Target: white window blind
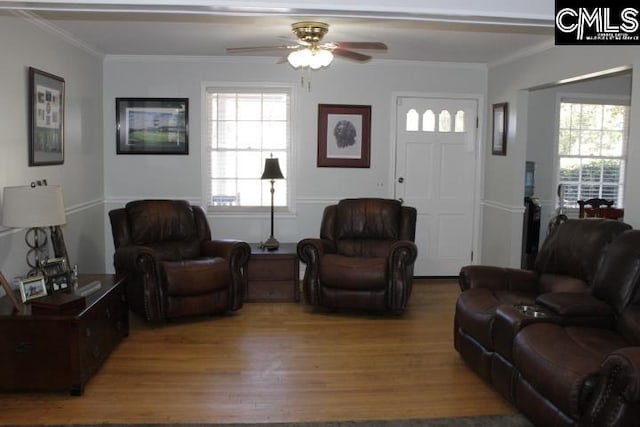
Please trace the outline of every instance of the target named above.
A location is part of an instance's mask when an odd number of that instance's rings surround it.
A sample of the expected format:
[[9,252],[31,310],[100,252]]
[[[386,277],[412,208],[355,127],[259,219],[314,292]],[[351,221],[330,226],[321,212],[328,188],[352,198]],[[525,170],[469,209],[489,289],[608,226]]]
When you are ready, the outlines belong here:
[[592,198],[602,198],[615,201],[617,207],[623,207],[625,173],[628,131],[628,106],[603,103],[590,103],[575,101],[568,102],[563,99],[560,104],[559,137],[558,151],[559,155],[559,183],[563,185],[565,196],[565,207],[577,207],[577,200],[586,200]]
[[288,90],[265,90],[253,88],[245,90],[223,91],[209,88],[206,93],[208,130],[209,163],[208,190],[208,205],[216,209],[251,208],[271,206],[270,181],[260,179],[263,171],[265,159],[271,157],[277,158],[285,179],[275,180],[274,206],[287,207],[288,193],[287,171],[289,162],[290,122],[290,94]]

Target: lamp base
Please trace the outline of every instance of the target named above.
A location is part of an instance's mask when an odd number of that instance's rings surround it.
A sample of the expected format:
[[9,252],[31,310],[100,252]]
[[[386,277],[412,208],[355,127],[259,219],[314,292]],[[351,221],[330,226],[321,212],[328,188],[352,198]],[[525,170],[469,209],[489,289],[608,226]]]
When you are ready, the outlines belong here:
[[262,248],[266,249],[270,251],[277,250],[279,247],[279,243],[277,239],[272,236],[270,236],[266,241],[262,243]]

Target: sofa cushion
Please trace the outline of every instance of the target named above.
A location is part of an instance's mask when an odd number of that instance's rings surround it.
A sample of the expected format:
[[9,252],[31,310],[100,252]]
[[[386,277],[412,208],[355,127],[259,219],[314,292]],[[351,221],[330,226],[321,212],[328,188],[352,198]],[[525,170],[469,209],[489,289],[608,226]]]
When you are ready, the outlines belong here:
[[371,258],[349,257],[332,254],[327,254],[320,260],[320,279],[323,285],[332,288],[350,290],[365,290],[369,291],[379,289],[383,289],[387,286],[386,275],[386,258]]
[[228,288],[228,284],[232,281],[228,261],[222,258],[204,258],[193,260],[163,262],[161,267],[165,278],[167,296],[174,296],[195,297],[208,294]]
[[609,353],[628,344],[623,337],[605,328],[565,327],[551,323],[537,323],[527,326],[515,336],[513,348],[513,363],[520,374],[535,390],[563,412],[575,419],[579,418],[581,412],[580,403],[583,396],[585,382],[598,372],[601,364]]
[[493,350],[492,337],[492,326],[494,319],[496,308],[503,304],[513,305],[516,304],[533,304],[535,300],[536,294],[532,292],[522,292],[506,290],[494,290],[483,288],[473,288],[463,292],[457,300],[455,317],[458,327],[466,334],[471,336],[488,350]]
[[603,219],[572,219],[561,224],[546,238],[536,258],[535,265],[535,271],[568,276],[580,279],[590,285],[593,279],[603,251],[612,240],[622,232],[631,228],[628,224],[618,221]]
[[163,241],[176,241],[196,237],[196,227],[193,213],[188,202],[180,200],[138,200],[127,203],[125,207],[130,229],[131,239],[135,244],[140,245]]
[[363,199],[343,199],[338,203],[337,208],[335,226],[335,239],[393,239],[397,240],[400,232],[400,223],[401,205],[399,201],[391,199],[361,198]]
[[185,259],[190,259],[199,257],[201,252],[200,247],[200,241],[194,238],[180,241],[173,241],[150,243],[145,245],[154,251],[159,260],[164,261],[179,261]]

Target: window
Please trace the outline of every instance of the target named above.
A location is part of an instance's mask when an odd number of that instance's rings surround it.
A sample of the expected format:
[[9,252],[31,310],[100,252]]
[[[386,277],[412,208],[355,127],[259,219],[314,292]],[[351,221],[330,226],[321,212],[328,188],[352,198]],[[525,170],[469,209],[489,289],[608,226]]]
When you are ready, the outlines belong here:
[[592,198],[602,198],[615,201],[617,207],[622,207],[624,195],[624,183],[628,129],[628,106],[608,103],[567,102],[562,100],[560,104],[559,133],[559,183],[563,185],[565,196],[564,203],[566,207],[577,207],[577,200],[584,200]]
[[[429,109],[422,114],[422,132],[436,132],[436,116],[433,110]],[[446,110],[442,110],[438,115],[438,127],[437,131],[447,133],[452,131],[452,114]],[[411,109],[406,114],[406,131],[419,131],[419,126],[420,116],[415,109]],[[453,117],[455,123],[454,128],[454,132],[460,133],[465,132],[464,111],[458,110]]]
[[206,91],[206,110],[208,126],[208,133],[209,162],[207,186],[208,206],[218,209],[229,209],[271,207],[270,180],[260,180],[266,159],[272,156],[279,159],[279,164],[285,179],[275,180],[274,206],[287,207],[288,193],[288,176],[290,129],[290,91],[286,89],[260,90],[255,89],[224,91],[211,88]]

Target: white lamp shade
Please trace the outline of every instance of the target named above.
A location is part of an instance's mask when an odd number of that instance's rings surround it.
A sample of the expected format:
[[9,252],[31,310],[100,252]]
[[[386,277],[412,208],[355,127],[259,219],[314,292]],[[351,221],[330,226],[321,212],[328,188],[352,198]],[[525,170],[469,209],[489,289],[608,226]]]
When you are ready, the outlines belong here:
[[309,64],[312,69],[316,69],[327,66],[331,63],[333,59],[333,55],[330,51],[321,49],[316,51],[311,58],[310,64]]
[[66,219],[63,195],[61,186],[38,186],[34,187],[26,186],[5,187],[3,193],[2,216],[2,225],[7,227],[24,228],[52,226],[62,225],[66,223]]
[[308,48],[305,48],[300,50],[296,50],[290,53],[287,58],[291,66],[295,68],[305,67],[309,67],[312,69],[317,69],[328,66],[333,61],[333,55],[330,51],[323,49],[318,49],[312,50]]

